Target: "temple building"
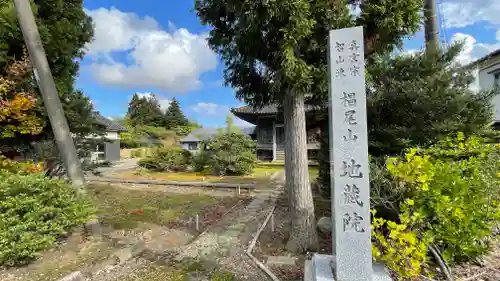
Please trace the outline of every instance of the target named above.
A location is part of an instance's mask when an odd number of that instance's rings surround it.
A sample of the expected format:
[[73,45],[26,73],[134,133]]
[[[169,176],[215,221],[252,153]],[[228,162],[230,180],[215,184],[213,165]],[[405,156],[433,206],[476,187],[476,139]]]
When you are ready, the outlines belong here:
[[[251,136],[256,140],[257,159],[263,161],[284,161],[285,149],[285,134],[283,118],[283,112],[276,106],[268,106],[258,109],[248,106],[233,108],[230,110],[235,116],[256,126]],[[306,125],[307,135],[308,157],[311,160],[316,160],[320,146],[318,137],[321,119],[318,116],[317,112],[311,107],[306,107]]]

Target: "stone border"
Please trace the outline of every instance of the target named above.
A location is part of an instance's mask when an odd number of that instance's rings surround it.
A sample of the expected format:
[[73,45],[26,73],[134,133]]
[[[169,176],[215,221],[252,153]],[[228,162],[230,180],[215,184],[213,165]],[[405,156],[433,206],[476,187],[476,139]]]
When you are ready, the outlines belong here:
[[202,187],[225,188],[233,188],[237,189],[238,188],[250,190],[256,189],[256,184],[235,184],[229,183],[207,182],[193,182],[173,181],[151,180],[132,180],[116,178],[100,177],[99,178],[95,177],[87,178],[88,182],[96,182],[117,183],[140,184],[163,185],[181,186]]
[[260,235],[270,220],[276,208],[277,207],[274,203],[271,209],[271,210],[262,225],[258,230],[254,236],[254,237],[246,251],[246,253],[249,257],[251,259],[256,263],[258,267],[262,270],[274,281],[280,281],[280,280],[276,275],[272,273],[272,271],[256,258],[252,255],[252,251],[255,246],[258,239]]

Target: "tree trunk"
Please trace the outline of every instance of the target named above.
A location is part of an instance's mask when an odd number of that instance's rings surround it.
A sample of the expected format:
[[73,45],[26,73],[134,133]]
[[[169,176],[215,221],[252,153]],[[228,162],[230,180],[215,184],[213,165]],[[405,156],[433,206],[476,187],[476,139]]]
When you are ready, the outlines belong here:
[[330,158],[329,135],[329,130],[328,115],[325,116],[326,120],[321,123],[321,133],[319,137],[320,147],[318,158],[319,165],[318,180],[318,184],[322,195],[326,198],[330,198],[330,194],[331,190],[330,185]]
[[309,180],[307,149],[307,141],[304,96],[300,94],[295,94],[290,91],[285,96],[283,102],[285,134],[285,164],[286,188],[289,198],[289,210],[291,218],[291,222],[290,237],[286,247],[288,251],[295,253],[305,252],[307,250],[317,250],[318,246],[318,240],[314,210],[314,206],[311,187]]

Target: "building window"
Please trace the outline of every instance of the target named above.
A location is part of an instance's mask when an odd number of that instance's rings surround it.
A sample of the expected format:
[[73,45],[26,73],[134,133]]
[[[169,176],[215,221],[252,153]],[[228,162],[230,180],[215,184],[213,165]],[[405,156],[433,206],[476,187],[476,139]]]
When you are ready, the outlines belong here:
[[96,152],[105,152],[105,144],[97,144],[96,147]]
[[494,74],[494,87],[500,87],[500,72],[498,72]]
[[188,145],[188,149],[191,150],[197,150],[198,148],[198,147],[197,143],[189,143]]

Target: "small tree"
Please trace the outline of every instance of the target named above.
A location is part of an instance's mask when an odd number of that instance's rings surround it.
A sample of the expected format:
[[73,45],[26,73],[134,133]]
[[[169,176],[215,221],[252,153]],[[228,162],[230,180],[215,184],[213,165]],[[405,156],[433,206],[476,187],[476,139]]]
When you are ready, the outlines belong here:
[[[213,173],[216,175],[246,175],[251,173],[255,167],[257,163],[255,148],[255,141],[246,135],[238,132],[227,132],[218,135],[212,138],[206,143],[206,147],[209,151],[205,152],[211,155],[208,159],[208,163],[213,169]],[[200,156],[201,158],[205,156]]]
[[170,130],[182,126],[186,126],[190,125],[188,120],[182,111],[180,107],[180,105],[177,99],[173,98],[167,110],[166,109],[165,118],[166,128]]

